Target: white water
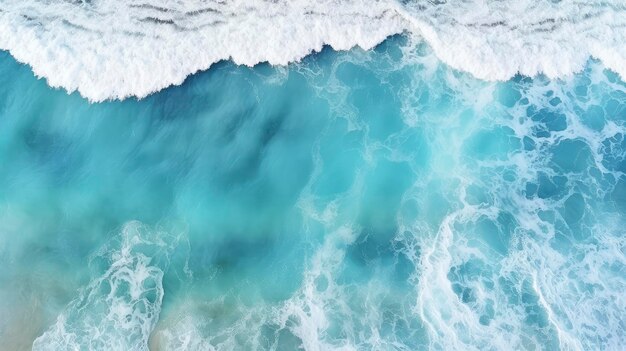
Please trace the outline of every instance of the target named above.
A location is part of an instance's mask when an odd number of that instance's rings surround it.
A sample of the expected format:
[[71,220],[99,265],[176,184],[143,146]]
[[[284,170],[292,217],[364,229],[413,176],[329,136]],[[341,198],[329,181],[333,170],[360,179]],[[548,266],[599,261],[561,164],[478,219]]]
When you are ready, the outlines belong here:
[[30,65],[37,76],[46,78],[51,86],[78,92],[91,100],[122,99],[130,96],[143,97],[173,84],[180,84],[189,75],[208,68],[217,61],[230,59],[239,64],[252,65],[262,62],[283,65],[300,59],[327,44],[338,50],[345,50],[357,46],[368,50],[390,35],[406,32],[423,37],[433,48],[437,56],[447,64],[486,80],[504,80],[518,73],[532,76],[543,72],[552,78],[567,75],[580,69],[591,55],[624,77],[626,72],[626,2],[621,0],[610,3],[591,1],[475,1],[433,3],[426,1],[410,1],[406,4],[391,0],[366,1],[362,0],[281,1],[267,2],[263,1],[137,0],[50,1],[38,0],[0,0],[0,49],[8,50],[17,60]]
[[50,328],[33,342],[33,350],[39,351],[52,350],[106,349],[111,350],[148,350],[148,338],[158,319],[164,294],[162,280],[164,271],[169,263],[169,255],[176,243],[176,238],[168,234],[150,230],[138,222],[128,222],[122,230],[120,239],[106,246],[92,259],[92,266],[102,265],[108,268],[80,292],[80,296],[71,302]]

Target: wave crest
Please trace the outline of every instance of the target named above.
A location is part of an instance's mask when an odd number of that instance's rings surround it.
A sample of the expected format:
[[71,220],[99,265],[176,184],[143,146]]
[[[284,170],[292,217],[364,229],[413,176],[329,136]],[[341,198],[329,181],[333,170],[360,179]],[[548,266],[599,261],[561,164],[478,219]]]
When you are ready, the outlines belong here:
[[324,0],[311,3],[303,0],[266,2],[199,0],[174,1],[134,0],[64,1],[42,2],[34,0],[5,0],[0,3],[0,48],[7,50],[19,61],[29,64],[37,76],[46,78],[50,86],[76,91],[93,102],[134,96],[140,98],[171,85],[181,84],[188,75],[210,67],[215,62],[230,59],[236,63],[250,66],[262,62],[281,65],[296,61],[328,44],[338,51],[357,46],[368,50],[391,35],[406,32],[423,37],[433,48],[438,57],[451,66],[487,80],[505,80],[518,73],[530,76],[543,73],[551,77],[558,77],[580,70],[591,55],[622,76],[626,76],[626,49],[621,43],[626,42],[626,1],[610,3],[575,1],[569,2],[549,1],[449,2],[376,0]]

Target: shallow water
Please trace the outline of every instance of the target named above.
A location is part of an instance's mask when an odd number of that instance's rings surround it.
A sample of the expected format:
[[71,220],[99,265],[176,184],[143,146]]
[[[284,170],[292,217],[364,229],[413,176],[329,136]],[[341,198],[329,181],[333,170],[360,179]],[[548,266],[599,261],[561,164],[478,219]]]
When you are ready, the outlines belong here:
[[60,350],[69,349],[150,350],[249,349],[363,350],[472,349],[617,350],[626,343],[626,215],[626,84],[599,62],[589,61],[584,71],[563,80],[517,77],[502,83],[487,83],[443,65],[426,44],[396,35],[370,51],[337,52],[327,49],[285,68],[263,64],[250,68],[223,62],[172,87],[141,100],[132,99],[91,104],[78,95],[51,89],[7,53],[0,53],[0,316],[0,341],[10,349]]

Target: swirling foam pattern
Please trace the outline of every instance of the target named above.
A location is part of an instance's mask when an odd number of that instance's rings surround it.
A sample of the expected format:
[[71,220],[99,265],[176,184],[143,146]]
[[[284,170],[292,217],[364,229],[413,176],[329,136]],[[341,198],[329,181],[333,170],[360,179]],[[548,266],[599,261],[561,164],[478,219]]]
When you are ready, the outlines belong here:
[[139,0],[57,0],[1,0],[0,5],[0,48],[7,50],[20,61],[30,65],[37,76],[44,77],[51,86],[79,92],[91,100],[121,99],[131,96],[142,97],[173,84],[178,85],[191,73],[207,69],[217,61],[231,59],[238,64],[251,65],[263,62],[283,65],[301,58],[327,44],[338,50],[346,50],[356,45],[368,50],[390,35],[406,31],[425,38],[439,58],[451,66],[487,80],[506,80],[518,73],[533,76],[542,72],[551,77],[559,77],[580,71],[591,55],[624,77],[626,71],[626,1],[461,1],[329,0],[315,1],[171,0],[161,1]]
[[34,341],[33,350],[40,351],[51,350],[148,350],[147,343],[150,334],[159,317],[164,292],[162,282],[164,271],[168,268],[169,257],[176,243],[176,237],[168,233],[150,230],[137,222],[131,222],[124,225],[120,237],[114,236],[112,243],[103,247],[93,259],[94,271],[103,266],[103,272],[94,272],[96,278],[81,290],[78,298],[70,302],[64,312],[59,315],[55,323],[41,336]]

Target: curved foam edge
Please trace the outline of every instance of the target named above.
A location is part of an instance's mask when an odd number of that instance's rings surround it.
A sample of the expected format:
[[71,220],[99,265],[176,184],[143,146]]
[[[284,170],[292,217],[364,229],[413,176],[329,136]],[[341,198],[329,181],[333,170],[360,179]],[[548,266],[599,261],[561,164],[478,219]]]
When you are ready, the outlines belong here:
[[[93,102],[135,96],[140,98],[171,85],[181,84],[188,75],[209,68],[213,63],[229,59],[238,64],[252,66],[263,61],[275,65],[284,65],[302,58],[314,51],[320,51],[325,43],[337,50],[347,50],[357,45],[368,50],[392,34],[403,31],[397,14],[388,11],[385,3],[379,1],[367,6],[354,2],[333,10],[333,1],[320,2],[313,6],[300,1],[279,3],[270,8],[252,8],[240,2],[213,5],[220,8],[193,16],[179,15],[189,13],[200,6],[192,1],[186,9],[172,9],[172,14],[137,5],[134,1],[119,5],[112,1],[104,1],[97,10],[98,15],[73,4],[50,4],[40,8],[9,1],[0,15],[0,48],[8,50],[17,60],[31,66],[36,76],[45,78],[50,86],[63,88],[70,92],[76,91]],[[119,21],[117,14],[127,18]],[[98,16],[98,23],[94,22],[93,16]],[[182,30],[169,23],[186,28]]]
[[626,31],[622,28],[626,23],[626,8],[582,3],[575,3],[561,7],[531,2],[502,2],[480,6],[473,9],[452,6],[423,9],[402,9],[415,32],[422,36],[440,60],[455,69],[469,73],[479,79],[490,81],[505,81],[519,74],[532,77],[542,74],[552,79],[566,77],[581,71],[590,58],[600,59],[605,66],[620,75],[623,80],[626,75],[626,51],[621,43],[626,39]]
[[621,43],[626,42],[626,7],[607,4],[540,4],[528,1],[494,3],[434,4],[424,1],[399,2],[388,0],[369,2],[353,0],[339,2],[327,0],[310,4],[305,1],[280,1],[268,6],[235,1],[229,3],[188,1],[184,3],[169,1],[154,4],[132,0],[121,3],[109,0],[91,4],[63,2],[43,5],[33,1],[7,0],[0,8],[0,48],[9,51],[15,59],[31,66],[36,77],[45,78],[50,86],[78,92],[92,102],[133,97],[141,98],[169,86],[182,84],[186,77],[225,59],[248,67],[265,61],[275,66],[297,61],[327,45],[336,50],[348,50],[356,46],[368,51],[391,35],[405,32],[423,38],[445,64],[484,80],[506,80],[517,74],[529,76],[544,74],[551,78],[566,76],[581,70],[590,56],[599,59],[622,77],[626,77],[626,50]]

